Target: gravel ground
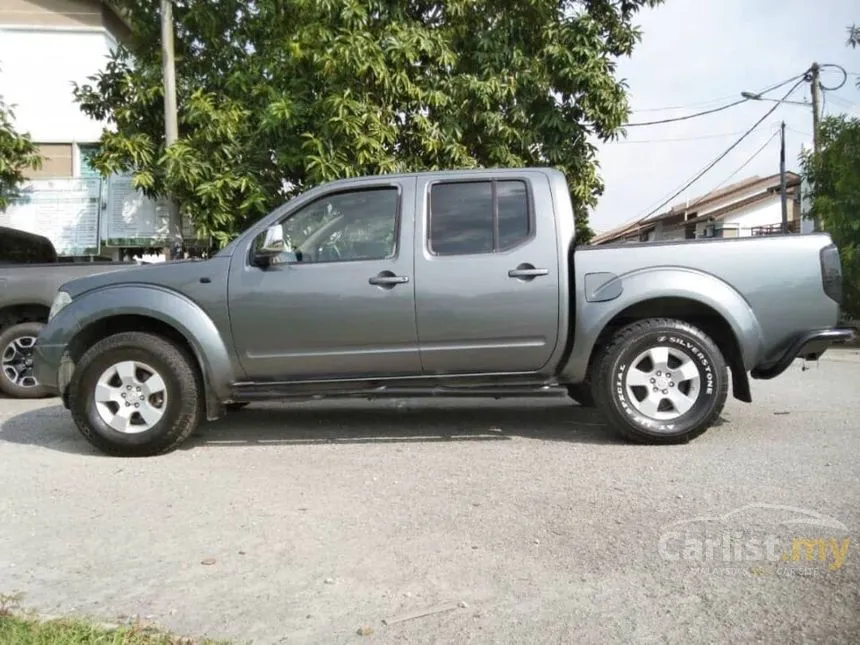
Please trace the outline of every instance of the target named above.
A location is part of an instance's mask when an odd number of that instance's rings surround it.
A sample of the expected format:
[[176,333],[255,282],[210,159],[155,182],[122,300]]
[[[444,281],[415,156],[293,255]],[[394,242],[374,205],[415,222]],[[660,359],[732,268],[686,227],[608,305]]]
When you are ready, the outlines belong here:
[[[336,402],[254,406],[208,426],[178,451],[160,458],[129,460],[104,457],[89,448],[57,401],[0,401],[0,593],[24,592],[24,605],[48,614],[86,614],[110,621],[138,615],[179,633],[263,643],[541,643],[860,642],[860,354],[857,350],[834,350],[805,372],[798,362],[775,382],[753,382],[754,405],[729,400],[722,424],[687,446],[643,447],[618,442],[595,414],[565,400]],[[820,538],[833,548],[811,561],[739,559],[735,547],[696,551],[702,531],[719,540],[774,536],[790,554],[792,536]],[[817,515],[812,524],[785,524]],[[356,634],[366,624],[372,634]]]

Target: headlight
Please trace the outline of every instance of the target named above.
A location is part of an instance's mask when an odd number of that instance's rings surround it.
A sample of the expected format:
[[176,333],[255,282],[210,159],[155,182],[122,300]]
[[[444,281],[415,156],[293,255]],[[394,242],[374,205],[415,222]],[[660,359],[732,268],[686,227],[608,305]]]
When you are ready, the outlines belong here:
[[48,321],[52,319],[65,307],[73,301],[71,297],[66,291],[58,291],[53,301],[49,312]]

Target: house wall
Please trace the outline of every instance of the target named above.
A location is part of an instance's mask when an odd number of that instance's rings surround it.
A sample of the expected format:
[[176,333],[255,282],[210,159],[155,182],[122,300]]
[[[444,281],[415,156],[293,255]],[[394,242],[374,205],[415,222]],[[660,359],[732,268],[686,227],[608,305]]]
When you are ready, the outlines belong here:
[[669,240],[684,239],[685,235],[685,232],[683,224],[670,224],[663,222],[659,222],[656,228],[656,239],[663,240]]
[[86,116],[74,101],[72,82],[87,83],[87,77],[104,67],[107,55],[115,45],[115,40],[102,28],[79,28],[25,27],[0,25],[0,82],[6,103],[14,105],[16,130],[29,133],[35,142],[55,144],[98,141],[102,130],[102,124]]
[[96,0],[3,0],[0,4],[0,25],[52,26],[71,27],[101,27],[103,18],[101,3]]
[[[768,199],[751,205],[716,222],[722,222],[723,228],[737,228],[739,237],[750,236],[753,227],[777,224],[781,223],[781,204],[779,195],[774,195]],[[696,236],[703,236],[708,223],[703,221],[696,224]]]

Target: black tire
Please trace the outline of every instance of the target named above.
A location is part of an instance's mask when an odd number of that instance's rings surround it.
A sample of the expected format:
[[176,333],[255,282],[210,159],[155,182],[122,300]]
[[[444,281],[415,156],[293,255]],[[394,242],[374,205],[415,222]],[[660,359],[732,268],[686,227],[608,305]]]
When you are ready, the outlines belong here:
[[[197,427],[203,417],[203,387],[193,358],[174,344],[157,335],[141,332],[123,332],[105,338],[89,349],[79,361],[69,387],[69,406],[76,425],[87,440],[106,454],[125,457],[144,457],[167,453],[177,448]],[[161,376],[166,394],[163,416],[147,430],[133,434],[116,431],[102,418],[95,404],[95,388],[102,373],[113,365],[124,361],[137,361],[149,365]]]
[[[0,355],[3,359],[2,368],[0,372],[0,390],[9,397],[21,399],[31,399],[44,398],[49,394],[43,386],[39,385],[32,373],[32,354],[29,347],[23,350],[18,344],[19,340],[37,338],[44,324],[39,322],[26,322],[7,326],[0,331]],[[6,363],[7,357],[12,358],[16,363]],[[16,380],[11,379],[14,372]],[[28,346],[31,340],[26,340]]]
[[243,409],[249,405],[249,402],[232,402],[225,405],[226,409],[231,412],[238,411]]
[[[717,421],[726,401],[728,390],[727,364],[717,345],[701,329],[682,321],[671,319],[647,319],[630,324],[617,332],[594,363],[593,388],[597,406],[616,430],[625,438],[638,443],[657,444],[686,443],[703,433]],[[659,347],[672,348],[677,355],[688,357],[699,376],[699,389],[689,410],[674,418],[661,420],[644,414],[637,408],[637,400],[631,399],[652,387],[648,376],[648,386],[625,387],[625,380],[634,367],[633,363],[644,351]],[[677,388],[685,395],[693,391],[686,380],[678,383],[670,382],[672,388]],[[657,386],[670,386],[658,377]],[[659,403],[658,409],[668,403],[667,399]],[[667,389],[657,391],[657,397]],[[678,361],[674,356],[669,361]]]
[[590,408],[595,407],[595,400],[589,382],[583,382],[585,383],[569,384],[566,387],[569,396],[582,407]]

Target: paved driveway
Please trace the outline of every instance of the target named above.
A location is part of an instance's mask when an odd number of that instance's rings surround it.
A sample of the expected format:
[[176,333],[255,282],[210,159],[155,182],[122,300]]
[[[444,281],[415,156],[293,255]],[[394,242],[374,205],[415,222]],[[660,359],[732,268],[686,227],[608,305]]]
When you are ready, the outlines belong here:
[[[208,426],[179,451],[158,459],[129,460],[104,457],[90,450],[58,403],[0,400],[0,593],[25,592],[24,604],[49,614],[87,613],[109,620],[137,614],[182,633],[265,643],[290,642],[538,643],[859,642],[860,628],[860,351],[832,351],[804,373],[799,362],[775,382],[754,382],[754,405],[729,401],[723,424],[687,446],[643,447],[618,442],[596,415],[564,400],[335,402],[255,406]],[[369,637],[355,634],[365,624],[374,631]]]

